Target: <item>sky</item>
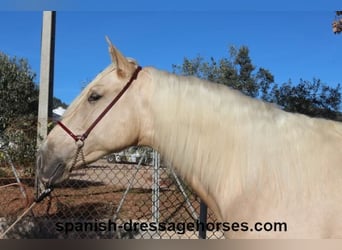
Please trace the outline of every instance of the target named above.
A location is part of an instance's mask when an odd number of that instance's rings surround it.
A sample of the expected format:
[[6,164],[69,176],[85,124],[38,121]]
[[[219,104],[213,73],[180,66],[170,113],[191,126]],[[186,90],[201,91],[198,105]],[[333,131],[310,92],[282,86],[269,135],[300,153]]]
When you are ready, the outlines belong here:
[[[321,6],[315,1],[311,10],[284,8],[247,8],[206,8],[200,4],[192,10],[191,6],[183,5],[184,10],[174,10],[168,5],[148,9],[148,6],[129,10],[128,6],[122,6],[116,11],[109,9],[103,11],[102,6],[90,11],[84,6],[80,8],[76,6],[65,8],[56,8],[56,26],[54,96],[69,104],[80,92],[84,86],[109,65],[110,61],[105,36],[109,36],[115,46],[126,56],[135,58],[142,66],[152,66],[163,70],[172,71],[172,64],[182,64],[184,57],[193,58],[200,55],[209,60],[211,56],[217,59],[228,56],[228,47],[233,45],[238,47],[244,45],[250,49],[250,56],[255,66],[268,69],[275,77],[275,82],[280,84],[291,79],[295,84],[300,78],[311,81],[314,77],[333,87],[342,82],[342,35],[333,34],[331,24],[335,17],[335,9],[328,10],[323,0]],[[27,11],[28,7],[13,9],[3,4],[0,14],[0,51],[8,55],[26,58],[37,76],[35,82],[39,83],[40,55],[42,20],[42,7],[38,5]]]

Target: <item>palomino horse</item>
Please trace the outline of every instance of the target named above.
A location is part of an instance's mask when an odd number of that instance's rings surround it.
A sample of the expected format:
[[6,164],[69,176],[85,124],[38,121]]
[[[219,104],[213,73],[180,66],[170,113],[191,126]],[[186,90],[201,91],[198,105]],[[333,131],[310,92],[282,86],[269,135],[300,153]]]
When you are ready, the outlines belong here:
[[[67,179],[72,168],[76,168],[84,162],[74,158],[82,149],[86,163],[92,162],[107,154],[121,150],[132,145],[147,145],[159,151],[214,211],[219,221],[226,222],[226,237],[231,238],[342,238],[342,124],[330,120],[310,118],[304,115],[287,113],[267,103],[247,97],[225,86],[190,77],[178,76],[149,67],[140,68],[135,61],[126,58],[108,41],[112,63],[91,82],[73,102],[65,113],[60,124],[51,131],[39,150],[37,164],[39,178],[48,187]],[[271,229],[277,222],[282,222],[283,230]],[[255,225],[268,225],[261,231]]]

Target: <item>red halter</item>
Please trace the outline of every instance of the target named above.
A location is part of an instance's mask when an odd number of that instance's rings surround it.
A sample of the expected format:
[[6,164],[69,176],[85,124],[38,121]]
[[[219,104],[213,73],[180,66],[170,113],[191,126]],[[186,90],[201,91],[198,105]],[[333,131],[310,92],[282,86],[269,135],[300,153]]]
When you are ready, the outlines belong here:
[[142,69],[142,67],[138,66],[136,70],[134,72],[130,79],[122,89],[108,105],[103,111],[97,118],[82,135],[76,135],[69,129],[60,121],[57,122],[65,131],[68,134],[77,142],[79,141],[84,142],[85,140],[93,129],[106,114],[117,102],[120,99],[130,86],[134,80],[136,80],[139,73]]

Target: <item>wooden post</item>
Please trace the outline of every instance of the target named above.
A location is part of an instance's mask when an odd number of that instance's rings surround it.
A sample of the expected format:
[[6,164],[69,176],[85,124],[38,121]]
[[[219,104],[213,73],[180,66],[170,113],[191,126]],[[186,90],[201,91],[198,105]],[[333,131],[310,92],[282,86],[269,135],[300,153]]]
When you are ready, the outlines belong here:
[[40,72],[39,95],[38,119],[37,138],[37,147],[39,147],[44,139],[46,138],[48,130],[48,117],[50,117],[52,113],[53,87],[54,65],[54,55],[55,35],[55,31],[56,11],[44,11],[43,14],[42,37],[41,40],[41,55]]

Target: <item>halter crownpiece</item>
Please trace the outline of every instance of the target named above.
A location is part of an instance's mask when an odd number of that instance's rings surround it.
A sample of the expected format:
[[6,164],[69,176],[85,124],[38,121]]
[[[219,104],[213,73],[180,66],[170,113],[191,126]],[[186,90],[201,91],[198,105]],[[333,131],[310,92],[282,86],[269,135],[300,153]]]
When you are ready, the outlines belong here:
[[[139,73],[142,69],[142,67],[138,66],[132,75],[130,79],[122,89],[108,105],[97,118],[88,128],[82,135],[76,135],[60,121],[56,123],[61,126],[61,128],[75,140],[75,142],[80,142],[78,141],[84,142],[85,140],[93,129],[99,122],[108,112],[117,102],[123,95],[131,85],[133,81],[137,79]],[[79,146],[79,147],[83,147],[83,143]]]

